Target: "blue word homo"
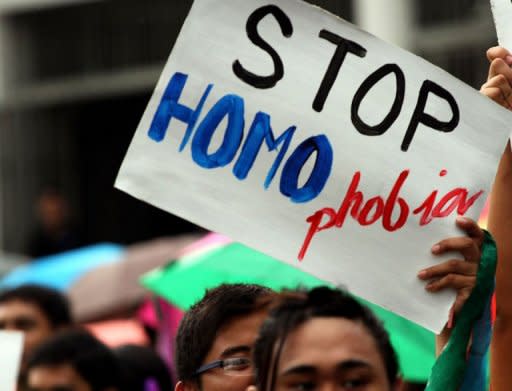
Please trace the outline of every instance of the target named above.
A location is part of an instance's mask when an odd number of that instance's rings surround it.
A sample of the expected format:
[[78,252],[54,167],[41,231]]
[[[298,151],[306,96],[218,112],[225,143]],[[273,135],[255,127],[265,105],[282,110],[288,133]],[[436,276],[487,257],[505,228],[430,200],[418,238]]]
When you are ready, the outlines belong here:
[[[277,154],[264,182],[264,188],[267,189],[271,184],[285,157],[296,130],[296,126],[292,126],[276,138],[271,127],[271,117],[267,113],[259,112],[255,115],[244,142],[245,110],[243,97],[233,94],[226,95],[216,102],[198,125],[198,121],[213,86],[209,83],[195,109],[182,105],[179,101],[189,76],[182,73],[175,73],[167,85],[148,132],[148,137],[157,142],[161,142],[165,137],[172,119],[178,120],[188,125],[178,150],[182,152],[192,139],[191,146],[192,158],[195,163],[206,169],[213,169],[229,165],[240,152],[233,167],[233,175],[240,180],[246,179],[261,149],[264,141],[270,153],[275,150]],[[316,135],[308,138],[301,143],[287,159],[282,170],[280,181],[280,192],[294,202],[303,203],[313,200],[321,193],[326,184],[331,172],[333,161],[333,149],[326,135]],[[214,153],[208,153],[211,141],[220,124],[227,117],[227,124],[221,145]],[[315,161],[314,166],[308,179],[303,186],[299,186],[299,176],[303,167],[314,154]]]

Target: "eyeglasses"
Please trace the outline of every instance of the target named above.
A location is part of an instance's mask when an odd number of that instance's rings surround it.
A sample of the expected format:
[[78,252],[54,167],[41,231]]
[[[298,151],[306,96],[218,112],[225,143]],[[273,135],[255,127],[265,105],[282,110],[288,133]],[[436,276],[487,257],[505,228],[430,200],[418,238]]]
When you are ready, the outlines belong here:
[[200,375],[206,372],[216,368],[222,368],[224,372],[228,375],[235,376],[248,376],[252,375],[252,362],[250,358],[242,357],[236,358],[230,358],[223,360],[218,360],[202,366],[196,370],[195,375]]

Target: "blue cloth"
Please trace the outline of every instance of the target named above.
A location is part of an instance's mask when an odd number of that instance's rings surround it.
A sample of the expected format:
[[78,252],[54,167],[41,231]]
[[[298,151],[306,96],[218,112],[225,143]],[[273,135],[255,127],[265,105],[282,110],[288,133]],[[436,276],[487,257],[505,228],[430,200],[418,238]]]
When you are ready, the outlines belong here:
[[491,341],[492,333],[491,310],[492,293],[488,298],[487,303],[481,318],[476,323],[473,328],[472,337],[472,343],[468,359],[465,375],[460,391],[485,391],[487,388],[487,361],[486,357]]
[[7,289],[26,284],[36,284],[50,287],[62,291],[67,291],[76,280],[89,271],[105,264],[119,261],[124,252],[123,247],[117,244],[103,243],[37,259],[30,263],[20,266],[6,275],[0,282],[0,289]]

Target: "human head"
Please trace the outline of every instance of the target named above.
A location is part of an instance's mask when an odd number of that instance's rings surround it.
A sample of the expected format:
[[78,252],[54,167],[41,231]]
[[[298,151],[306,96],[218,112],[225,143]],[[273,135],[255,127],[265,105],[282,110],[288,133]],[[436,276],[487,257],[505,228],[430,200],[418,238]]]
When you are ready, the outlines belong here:
[[39,391],[67,390],[72,391],[115,391],[120,389],[120,376],[118,364],[114,355],[107,347],[86,331],[80,330],[71,330],[56,335],[44,343],[34,351],[27,364],[26,377],[26,385],[28,390]]
[[211,290],[185,314],[180,324],[176,339],[176,352],[175,357],[177,376],[180,381],[176,387],[176,391],[190,391],[195,390],[214,391],[219,389],[223,391],[245,391],[246,387],[253,383],[252,366],[239,372],[240,376],[232,376],[220,368],[216,368],[199,375],[195,374],[199,368],[214,361],[230,358],[237,358],[250,359],[253,345],[266,313],[268,304],[273,294],[269,289],[257,285],[235,284],[226,284]]
[[146,385],[148,381],[153,380],[158,387],[158,391],[171,391],[173,384],[169,370],[163,361],[151,348],[133,345],[124,345],[113,350],[118,360],[122,376],[123,386],[123,391],[144,391]]
[[68,217],[69,209],[66,198],[54,188],[46,188],[39,196],[37,202],[37,216],[41,225],[45,230],[52,231],[60,229],[65,225]]
[[0,330],[9,330],[20,331],[24,333],[24,339],[23,362],[25,363],[27,358],[34,349],[57,331],[70,326],[72,322],[70,307],[67,298],[59,292],[50,288],[34,285],[23,285],[0,293]]
[[349,380],[367,384],[356,389],[386,391],[395,390],[398,384],[398,362],[387,333],[381,324],[369,310],[347,294],[339,290],[322,287],[306,292],[290,292],[281,294],[262,327],[254,348],[254,364],[256,376],[256,386],[259,391],[276,391],[282,389],[290,381],[300,384],[304,383],[320,387],[319,383],[333,380],[336,384]]

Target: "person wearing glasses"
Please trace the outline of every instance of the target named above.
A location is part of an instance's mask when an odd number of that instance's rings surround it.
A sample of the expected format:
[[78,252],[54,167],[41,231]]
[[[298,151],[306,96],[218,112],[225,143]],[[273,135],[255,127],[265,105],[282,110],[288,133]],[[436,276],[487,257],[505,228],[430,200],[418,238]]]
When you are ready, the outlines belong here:
[[260,327],[267,314],[268,306],[274,294],[271,290],[257,285],[234,284],[230,285],[226,284],[211,290],[184,315],[177,333],[175,361],[177,376],[179,380],[174,391],[245,391],[253,382],[252,349]]
[[[247,387],[254,384],[254,367],[252,359],[261,360],[258,351],[252,354],[255,339],[273,301],[277,294],[265,288],[253,285],[223,285],[210,291],[186,313],[180,325],[177,336],[175,362],[179,381],[174,391],[246,391]],[[448,238],[434,245],[432,251],[434,255],[457,252],[461,254],[463,259],[455,259],[435,265],[419,272],[418,277],[427,282],[425,289],[433,293],[448,289],[457,289],[457,297],[453,307],[451,323],[470,294],[475,284],[481,252],[480,248],[483,240],[483,233],[474,221],[464,218],[457,218],[457,226],[466,232],[466,236]],[[388,338],[381,326],[374,325],[374,319],[363,311],[361,314],[368,318],[369,325],[384,338]],[[388,385],[394,385],[395,380],[394,370],[386,370]],[[329,337],[327,323],[324,328],[314,328],[321,337]],[[437,339],[440,349],[449,336],[449,331]],[[389,351],[384,359],[395,360]],[[257,377],[261,375],[260,367],[256,366]],[[329,340],[328,344],[336,345],[339,341]],[[338,304],[345,304],[344,300],[334,300]],[[354,339],[356,346],[364,339],[360,341]],[[266,391],[271,389],[265,388],[259,391]],[[296,342],[302,339],[297,337]]]

